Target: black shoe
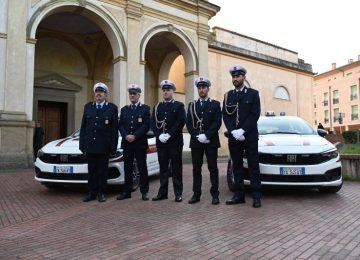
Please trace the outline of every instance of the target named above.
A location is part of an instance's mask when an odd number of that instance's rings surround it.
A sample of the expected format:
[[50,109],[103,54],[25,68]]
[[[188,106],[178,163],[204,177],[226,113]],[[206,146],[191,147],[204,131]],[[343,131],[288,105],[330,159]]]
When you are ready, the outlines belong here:
[[176,196],[175,198],[175,202],[182,202],[182,197],[180,196]]
[[236,196],[236,195],[231,199],[226,201],[226,205],[231,205],[245,203],[245,199],[242,197]]
[[261,206],[261,199],[259,198],[255,199],[253,201],[253,207],[256,208],[260,208]]
[[220,202],[218,197],[213,197],[212,200],[212,205],[218,205]]
[[152,201],[156,201],[168,199],[168,196],[166,195],[157,195],[156,197],[152,198]]
[[99,194],[98,197],[98,201],[101,202],[105,202],[106,200],[106,198],[104,194]]
[[96,195],[90,194],[87,195],[87,196],[83,198],[83,202],[88,202],[96,199]]
[[118,200],[122,200],[126,199],[131,198],[131,193],[128,193],[124,192],[122,193],[119,195],[118,195],[116,199]]
[[193,204],[199,202],[200,200],[200,196],[193,195],[192,197],[188,202],[189,204]]
[[144,201],[148,201],[149,199],[148,194],[146,193],[142,193],[142,200]]

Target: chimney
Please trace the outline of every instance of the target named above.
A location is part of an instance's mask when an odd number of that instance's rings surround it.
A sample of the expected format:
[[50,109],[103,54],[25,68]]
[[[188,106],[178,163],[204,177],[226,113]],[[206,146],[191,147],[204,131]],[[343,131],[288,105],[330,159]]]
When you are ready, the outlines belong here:
[[349,64],[353,63],[353,59],[349,59],[348,61],[348,65]]
[[[336,69],[336,63],[332,63],[332,70]],[[359,57],[360,59],[360,54]]]

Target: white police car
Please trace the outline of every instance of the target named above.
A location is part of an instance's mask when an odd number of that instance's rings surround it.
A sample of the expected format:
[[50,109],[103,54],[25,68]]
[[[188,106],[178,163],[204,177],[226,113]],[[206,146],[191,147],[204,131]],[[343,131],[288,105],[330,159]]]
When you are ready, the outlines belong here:
[[[49,188],[55,188],[60,187],[66,184],[83,184],[87,183],[88,173],[86,158],[78,148],[79,146],[79,136],[80,130],[78,130],[66,138],[53,141],[47,144],[39,150],[36,160],[34,164],[35,168],[35,180]],[[109,161],[108,180],[108,184],[124,184],[124,167],[122,149],[120,149],[121,137],[119,134],[118,149],[115,155],[110,157]],[[153,134],[149,131],[148,136],[147,163],[149,176],[156,175],[159,173],[159,166],[155,139]],[[137,189],[139,185],[139,171],[135,161],[134,165],[133,178],[133,190]]]
[[[295,186],[303,186],[316,187],[321,191],[335,193],[341,189],[343,181],[340,157],[336,147],[324,138],[325,131],[318,132],[314,129],[305,121],[299,117],[285,116],[272,116],[260,117],[258,122],[259,138],[259,152],[260,172],[262,185]],[[230,190],[233,190],[234,182],[231,159],[229,158],[227,174],[227,179]],[[245,179],[245,184],[249,184],[249,172],[246,170]],[[244,158],[244,167],[247,168],[247,162]]]

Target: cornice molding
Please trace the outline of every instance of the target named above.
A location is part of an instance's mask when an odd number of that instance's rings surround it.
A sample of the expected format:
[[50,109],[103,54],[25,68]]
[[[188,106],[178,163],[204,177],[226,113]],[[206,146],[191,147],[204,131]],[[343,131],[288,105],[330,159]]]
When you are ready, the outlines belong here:
[[144,13],[143,9],[143,5],[137,2],[136,2],[129,0],[127,3],[125,10],[128,18],[138,20],[142,17]]
[[114,58],[112,62],[112,64],[115,64],[121,61],[127,61],[126,57],[121,56],[117,56],[119,57]]

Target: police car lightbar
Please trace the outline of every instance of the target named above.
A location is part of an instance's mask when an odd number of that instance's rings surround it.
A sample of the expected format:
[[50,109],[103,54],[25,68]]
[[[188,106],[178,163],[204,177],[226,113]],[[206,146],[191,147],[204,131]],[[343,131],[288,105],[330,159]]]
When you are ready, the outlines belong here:
[[275,112],[273,111],[267,111],[265,114],[265,116],[270,117],[271,116],[275,116]]

